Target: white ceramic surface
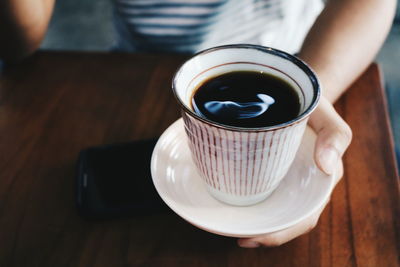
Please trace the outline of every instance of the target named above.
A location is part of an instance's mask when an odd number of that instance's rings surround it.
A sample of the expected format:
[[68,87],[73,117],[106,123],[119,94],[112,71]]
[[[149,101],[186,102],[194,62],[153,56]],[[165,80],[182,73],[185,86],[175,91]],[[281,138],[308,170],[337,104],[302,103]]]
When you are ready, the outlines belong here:
[[[308,117],[317,105],[320,93],[320,87],[315,73],[303,62],[299,59],[282,51],[271,48],[245,44],[237,44],[210,48],[195,55],[184,63],[178,70],[173,80],[173,91],[182,109],[182,115],[194,162],[202,179],[215,198],[226,203],[239,206],[248,206],[262,201],[274,191],[286,174],[294,159],[307,124]],[[291,120],[274,125],[256,128],[246,128],[220,124],[194,111],[191,105],[192,96],[196,88],[206,80],[224,73],[243,70],[270,74],[284,80],[292,86],[299,96],[300,108],[299,114]]]
[[332,190],[334,182],[334,177],[325,175],[315,165],[312,157],[315,139],[315,135],[311,129],[307,128],[301,145],[292,166],[279,186],[267,199],[253,206],[243,207],[231,206],[218,201],[209,194],[192,161],[181,118],[169,127],[160,138],[154,150],[151,162],[151,171],[155,187],[162,198],[170,208],[180,216],[192,224],[204,230],[217,234],[235,237],[250,237],[281,230],[294,225],[309,216],[327,201]]

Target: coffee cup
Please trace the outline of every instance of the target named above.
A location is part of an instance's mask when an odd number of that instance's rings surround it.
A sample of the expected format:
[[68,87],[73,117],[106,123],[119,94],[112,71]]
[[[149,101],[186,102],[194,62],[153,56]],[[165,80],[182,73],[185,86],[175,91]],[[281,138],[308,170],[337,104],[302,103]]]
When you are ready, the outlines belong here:
[[[306,63],[294,56],[276,49],[254,45],[242,44],[228,45],[208,49],[196,54],[185,62],[178,70],[173,79],[173,91],[176,98],[181,107],[185,130],[193,161],[210,194],[218,200],[228,204],[240,206],[252,205],[264,200],[277,188],[287,172],[293,161],[300,144],[310,115],[317,106],[320,95],[320,86],[316,75]],[[211,78],[234,72],[251,72],[268,74],[282,80],[293,88],[297,95],[299,107],[298,114],[289,120],[272,125],[254,127],[250,126],[242,127],[235,125],[228,125],[211,119],[196,111],[193,106],[193,98],[196,90]]]

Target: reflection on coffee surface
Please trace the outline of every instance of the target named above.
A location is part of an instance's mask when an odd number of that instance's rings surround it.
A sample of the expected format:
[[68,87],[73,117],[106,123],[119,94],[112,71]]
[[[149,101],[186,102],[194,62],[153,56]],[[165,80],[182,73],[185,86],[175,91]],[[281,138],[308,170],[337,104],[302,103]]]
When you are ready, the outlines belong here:
[[249,128],[256,128],[270,126],[280,124],[291,120],[295,118],[299,115],[300,107],[299,97],[294,88],[285,81],[275,76],[261,72],[249,71],[234,71],[210,78],[201,84],[194,92],[191,103],[194,111],[199,115],[215,122],[231,126]]

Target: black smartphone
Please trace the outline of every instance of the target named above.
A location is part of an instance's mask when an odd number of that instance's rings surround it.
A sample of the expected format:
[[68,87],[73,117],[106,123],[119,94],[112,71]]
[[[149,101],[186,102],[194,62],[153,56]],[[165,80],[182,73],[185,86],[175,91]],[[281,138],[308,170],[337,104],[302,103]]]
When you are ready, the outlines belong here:
[[77,164],[76,187],[76,202],[79,214],[85,218],[94,219],[109,219],[150,214],[157,212],[162,212],[169,209],[157,193],[152,181],[150,170],[150,163],[152,152],[155,146],[157,139],[149,139],[128,143],[114,144],[88,148],[80,152]]

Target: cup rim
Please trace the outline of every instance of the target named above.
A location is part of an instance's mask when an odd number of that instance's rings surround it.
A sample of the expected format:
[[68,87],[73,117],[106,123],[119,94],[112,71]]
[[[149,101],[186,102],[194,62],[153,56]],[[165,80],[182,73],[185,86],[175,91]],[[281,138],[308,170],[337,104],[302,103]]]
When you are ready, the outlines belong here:
[[[247,44],[231,44],[227,45],[217,46],[200,51],[196,53],[179,66],[178,70],[175,73],[172,80],[172,90],[174,95],[182,109],[192,117],[212,126],[226,130],[246,132],[255,132],[273,130],[284,128],[295,124],[307,118],[315,109],[319,101],[321,93],[320,83],[317,76],[310,66],[299,58],[281,50],[269,47],[259,45]],[[232,49],[232,48],[260,50],[259,51],[281,57],[293,63],[301,69],[309,78],[313,88],[314,94],[311,103],[307,109],[298,116],[292,120],[275,125],[260,127],[253,127],[249,128],[226,125],[205,118],[197,114],[188,107],[180,98],[177,93],[176,86],[176,81],[184,65],[191,60],[199,56],[219,50]]]

